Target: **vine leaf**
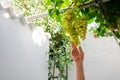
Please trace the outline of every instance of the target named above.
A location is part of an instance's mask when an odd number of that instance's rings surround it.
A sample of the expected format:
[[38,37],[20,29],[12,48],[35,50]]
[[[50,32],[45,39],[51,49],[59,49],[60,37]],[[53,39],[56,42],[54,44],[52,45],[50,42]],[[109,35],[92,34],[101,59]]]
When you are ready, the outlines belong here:
[[47,0],[45,4],[46,7],[50,5],[51,5],[52,1],[51,0]]
[[93,19],[89,19],[87,22],[87,24],[92,24],[90,23],[94,22],[95,18],[91,18]]

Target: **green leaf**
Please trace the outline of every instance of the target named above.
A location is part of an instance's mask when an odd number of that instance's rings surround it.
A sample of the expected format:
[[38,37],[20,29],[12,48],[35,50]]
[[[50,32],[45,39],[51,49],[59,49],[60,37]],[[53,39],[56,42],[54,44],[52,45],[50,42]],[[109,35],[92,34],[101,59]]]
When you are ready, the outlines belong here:
[[80,15],[82,12],[82,15],[87,16],[88,16],[89,10],[89,8],[84,8],[79,11],[81,12]]
[[59,9],[52,8],[54,9],[49,9],[48,12],[49,16],[55,19],[56,19],[57,22],[63,22],[61,20],[61,16],[59,10]]
[[114,25],[117,21],[117,20],[115,16],[111,17],[112,16],[108,16],[107,21],[108,19],[108,22],[113,24]]
[[85,8],[85,13],[87,14],[89,12],[89,8]]
[[99,23],[97,22],[103,22],[104,20],[101,15],[97,15],[96,20],[95,18],[95,22]]
[[60,0],[56,2],[55,5],[56,7],[60,8],[62,4],[64,1],[62,0]]
[[87,15],[89,19],[95,18],[98,13],[99,12],[95,11],[93,12],[89,12]]
[[115,36],[119,39],[120,39],[120,34],[117,30],[117,32],[115,32]]
[[105,33],[109,30],[107,29],[105,24],[100,24],[100,25],[95,31],[95,33],[99,36],[105,36]]
[[82,3],[86,0],[79,0],[80,2],[81,3]]
[[90,23],[94,22],[95,18],[91,18],[93,19],[89,19],[87,22],[87,24],[92,24]]
[[59,9],[55,9],[55,14],[58,15],[60,14]]
[[56,16],[57,23],[58,22],[63,22],[61,20],[61,16],[60,15]]
[[81,9],[81,13],[84,14],[85,14],[85,10],[83,9]]
[[61,8],[67,8],[68,6],[69,4],[70,6],[70,1],[68,0],[64,0],[64,1],[61,6]]
[[51,0],[47,0],[47,2],[45,4],[46,7],[50,5],[52,2]]
[[51,9],[48,9],[48,13],[50,17],[53,17],[54,9],[55,8]]

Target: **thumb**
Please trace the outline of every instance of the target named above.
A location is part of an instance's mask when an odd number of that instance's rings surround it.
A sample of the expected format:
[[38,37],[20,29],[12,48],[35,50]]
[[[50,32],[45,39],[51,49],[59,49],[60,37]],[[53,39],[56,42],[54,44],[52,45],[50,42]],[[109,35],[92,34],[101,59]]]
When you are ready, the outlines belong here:
[[79,48],[79,52],[82,53],[83,53],[83,51],[80,45]]

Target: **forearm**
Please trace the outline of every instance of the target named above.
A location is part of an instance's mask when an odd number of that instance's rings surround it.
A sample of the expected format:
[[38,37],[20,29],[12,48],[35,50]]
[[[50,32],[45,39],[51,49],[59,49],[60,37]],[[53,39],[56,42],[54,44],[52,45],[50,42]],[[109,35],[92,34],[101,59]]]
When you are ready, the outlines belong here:
[[83,63],[76,63],[76,80],[85,80],[84,71]]

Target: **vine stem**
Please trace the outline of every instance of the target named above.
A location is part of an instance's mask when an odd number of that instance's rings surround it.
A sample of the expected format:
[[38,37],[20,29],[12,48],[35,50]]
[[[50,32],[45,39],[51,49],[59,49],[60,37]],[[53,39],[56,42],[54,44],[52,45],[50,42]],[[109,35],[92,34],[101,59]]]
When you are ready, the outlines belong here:
[[53,80],[54,80],[55,74],[55,61],[54,59],[53,70]]
[[[66,80],[68,80],[68,64],[66,59]],[[66,58],[67,60],[67,50],[65,54]]]
[[96,4],[95,1],[92,1],[92,2],[81,4],[78,6],[80,9],[89,7]]
[[66,62],[66,76],[67,80],[68,80],[68,64]]

